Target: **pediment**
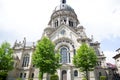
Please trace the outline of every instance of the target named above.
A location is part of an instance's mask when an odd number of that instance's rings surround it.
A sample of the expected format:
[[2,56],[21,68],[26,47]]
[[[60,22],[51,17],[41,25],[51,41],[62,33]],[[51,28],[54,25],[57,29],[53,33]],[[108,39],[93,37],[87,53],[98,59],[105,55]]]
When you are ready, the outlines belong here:
[[62,25],[60,26],[49,36],[52,41],[53,41],[57,40],[55,39],[64,38],[62,37],[72,39],[76,37],[77,39],[78,36],[75,31],[75,30],[71,28],[66,25]]

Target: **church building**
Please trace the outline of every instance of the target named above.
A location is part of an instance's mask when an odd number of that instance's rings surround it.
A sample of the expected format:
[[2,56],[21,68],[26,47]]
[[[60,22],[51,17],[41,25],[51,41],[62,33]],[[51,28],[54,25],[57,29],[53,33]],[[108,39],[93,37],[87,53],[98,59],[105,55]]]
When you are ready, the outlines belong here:
[[[57,73],[59,77],[59,80],[82,80],[83,76],[83,73],[79,71],[79,69],[74,66],[72,62],[73,58],[73,57],[76,53],[76,51],[81,45],[84,42],[95,49],[98,60],[97,65],[94,70],[90,72],[90,80],[99,80],[100,76],[107,76],[107,73],[105,69],[106,67],[105,57],[103,53],[100,49],[100,43],[97,41],[93,41],[93,37],[90,38],[86,35],[85,28],[81,25],[73,8],[66,3],[66,0],[61,0],[59,5],[55,7],[55,8],[50,18],[50,20],[48,23],[48,27],[45,28],[43,33],[42,37],[45,36],[49,37],[50,40],[55,43],[55,50],[60,50],[61,58],[63,59],[59,62],[63,65],[58,69],[57,68]],[[10,70],[7,80],[15,80],[19,78],[20,78],[23,80],[27,80],[32,78],[34,80],[38,80],[39,69],[38,71],[37,67],[36,69],[32,63],[32,55],[35,49],[35,43],[37,42],[27,42],[25,37],[24,40],[19,42],[17,41],[15,42],[13,47],[14,51],[14,68],[11,72]],[[43,79],[44,80],[48,80],[48,78],[46,74],[44,74]]]

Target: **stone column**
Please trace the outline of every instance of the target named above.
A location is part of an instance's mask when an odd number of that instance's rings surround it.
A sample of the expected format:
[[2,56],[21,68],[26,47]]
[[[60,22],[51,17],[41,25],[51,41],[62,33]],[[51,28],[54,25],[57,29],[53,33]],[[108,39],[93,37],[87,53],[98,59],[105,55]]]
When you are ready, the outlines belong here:
[[73,68],[72,66],[70,67],[71,73],[71,80],[74,80]]
[[71,80],[71,70],[69,68],[67,71],[67,80]]
[[66,21],[66,25],[69,25],[69,17],[67,17]]
[[61,80],[61,70],[59,70],[61,69],[57,70],[57,75],[58,73],[59,80]]
[[62,25],[61,24],[60,17],[58,17],[58,26]]

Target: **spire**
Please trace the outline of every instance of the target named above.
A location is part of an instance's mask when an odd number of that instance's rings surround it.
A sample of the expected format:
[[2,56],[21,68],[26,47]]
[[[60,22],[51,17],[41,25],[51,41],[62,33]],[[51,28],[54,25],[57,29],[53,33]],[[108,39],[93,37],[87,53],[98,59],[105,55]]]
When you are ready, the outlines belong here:
[[66,0],[61,0],[61,3],[64,4],[66,3]]

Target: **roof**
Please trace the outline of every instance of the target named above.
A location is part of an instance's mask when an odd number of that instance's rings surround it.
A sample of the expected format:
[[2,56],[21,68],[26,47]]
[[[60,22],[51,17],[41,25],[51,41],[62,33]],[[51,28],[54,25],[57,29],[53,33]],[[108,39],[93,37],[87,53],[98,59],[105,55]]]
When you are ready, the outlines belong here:
[[115,68],[117,67],[115,65],[110,63],[106,63],[108,68],[116,69]]
[[74,12],[74,9],[70,6],[66,4],[63,4],[63,3],[55,7],[54,12],[57,11],[61,10],[65,10]]
[[119,47],[116,51],[119,51],[120,49]]
[[113,58],[115,59],[120,58],[120,53],[118,54],[116,54]]

